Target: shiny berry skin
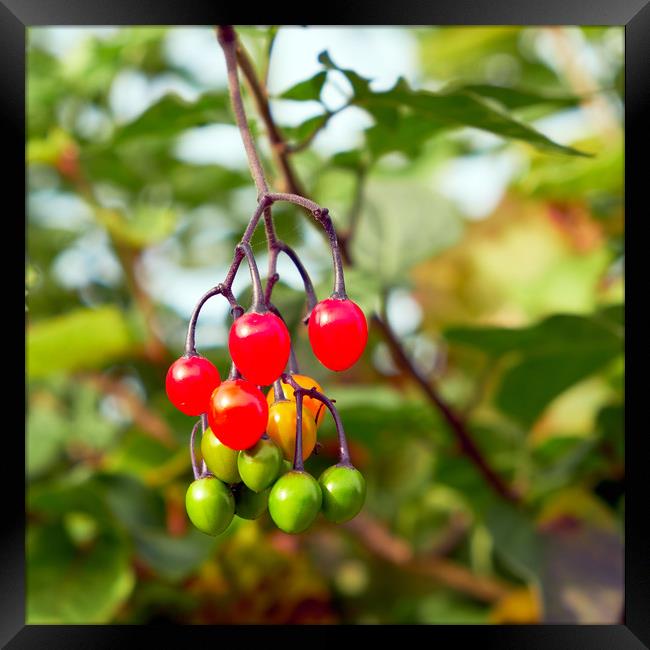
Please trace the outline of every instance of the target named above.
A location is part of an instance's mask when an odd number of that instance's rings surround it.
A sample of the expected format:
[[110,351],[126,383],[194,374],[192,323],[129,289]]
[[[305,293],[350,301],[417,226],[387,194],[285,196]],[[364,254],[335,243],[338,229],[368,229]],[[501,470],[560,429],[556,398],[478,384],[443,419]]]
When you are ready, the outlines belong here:
[[[285,459],[293,462],[295,451],[295,445],[297,424],[296,420],[297,414],[295,401],[282,400],[284,401],[274,402],[269,409],[267,432],[269,436],[281,449]],[[309,410],[303,407],[302,416],[302,449],[303,461],[307,459],[312,453],[316,443],[316,424]]]
[[357,515],[364,504],[366,492],[366,483],[362,474],[355,468],[342,465],[335,465],[326,469],[321,475],[318,482],[322,492],[322,510],[325,517],[333,523],[342,523],[351,519]]
[[207,534],[215,536],[225,531],[233,519],[235,508],[234,498],[229,488],[219,479],[211,477],[204,477],[196,480],[190,484],[186,493],[186,510],[191,521],[198,529]]
[[269,495],[271,491],[271,486],[261,492],[257,493],[253,491],[244,484],[240,484],[237,488],[235,494],[235,514],[244,519],[254,520],[260,517],[267,508]]
[[[314,398],[303,396],[303,407],[309,410],[312,414],[318,427],[325,416],[327,409],[322,402]],[[291,374],[294,381],[304,388],[311,389],[313,388],[322,393],[323,390],[319,383],[307,376],[298,374]],[[282,388],[286,399],[295,402],[294,388],[289,384],[282,382]],[[274,391],[272,387],[267,394],[267,401],[270,408],[275,400]]]
[[229,337],[229,351],[235,365],[243,376],[248,380],[257,385],[270,385],[277,379],[284,370],[289,358],[290,350],[290,338],[289,333],[283,321],[273,313],[269,312],[261,313],[249,312],[236,319],[231,326]]
[[284,532],[293,534],[302,532],[309,528],[316,518],[320,510],[322,499],[321,490],[317,481],[309,474],[303,471],[292,470],[279,478],[272,487],[268,503],[269,512],[275,524]]
[[268,405],[262,392],[250,382],[242,379],[226,380],[216,388],[211,396],[207,413],[209,426],[216,437],[227,446],[234,450],[243,450],[253,446],[260,438],[265,431],[268,418]]
[[244,484],[254,492],[258,493],[271,486],[280,472],[283,458],[281,449],[270,439],[261,438],[252,448],[238,452],[238,470]]
[[344,299],[328,298],[318,303],[313,309],[309,319],[308,332],[312,349],[315,355],[324,366],[333,371],[342,371],[351,367],[360,357],[364,351],[368,335],[366,318],[361,309],[352,300]]
[[166,376],[166,391],[168,397],[175,407],[187,415],[196,416],[206,412],[211,394],[220,383],[220,376],[216,367],[204,357],[197,355],[179,357],[170,367]]
[[201,453],[208,469],[215,477],[226,483],[230,484],[237,483],[241,481],[237,465],[237,460],[239,451],[232,449],[220,441],[208,426],[203,434],[201,442]]

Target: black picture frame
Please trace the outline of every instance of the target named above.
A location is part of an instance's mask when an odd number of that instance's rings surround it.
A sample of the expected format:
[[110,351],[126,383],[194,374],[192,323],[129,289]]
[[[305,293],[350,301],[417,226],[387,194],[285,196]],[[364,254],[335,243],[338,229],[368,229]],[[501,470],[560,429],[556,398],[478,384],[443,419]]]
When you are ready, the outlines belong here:
[[[167,0],[140,0],[103,2],[96,0],[0,0],[0,37],[4,66],[0,76],[0,98],[6,181],[4,198],[15,200],[15,216],[25,211],[25,99],[26,27],[41,25],[205,25],[221,23],[243,24],[378,25],[625,25],[625,178],[626,228],[625,244],[641,245],[639,226],[643,221],[644,157],[649,148],[650,86],[650,0],[548,0],[542,3],[537,0],[403,0],[381,4],[367,0],[359,2],[310,4],[309,11],[287,13],[288,5],[271,4],[248,16],[225,5],[189,0],[178,3]],[[643,525],[647,512],[648,482],[644,475],[646,430],[642,424],[632,431],[631,407],[640,403],[633,395],[639,383],[626,381],[626,461],[629,490],[626,496],[625,545],[625,613],[621,625],[447,626],[423,627],[424,632],[436,646],[451,641],[498,648],[599,648],[618,649],[650,647],[650,538]],[[270,630],[252,626],[244,629],[207,626],[25,626],[25,494],[16,488],[24,477],[24,443],[18,439],[15,450],[0,472],[5,497],[0,538],[0,645],[9,648],[116,648],[122,644],[151,642],[156,633],[167,648],[203,642],[251,642],[256,635],[264,643]],[[645,320],[638,314],[630,319],[629,310],[640,310],[640,301],[626,301],[627,339]],[[281,632],[285,641],[313,638],[317,635],[286,626]],[[626,375],[641,369],[645,355],[634,355],[626,350]],[[367,634],[372,631],[365,625],[346,629],[346,635]],[[335,634],[341,628],[322,628],[317,636]],[[4,277],[13,277],[19,265],[12,264]],[[16,291],[16,314],[22,308]],[[24,327],[15,335],[20,342]],[[20,356],[19,345],[12,351]]]

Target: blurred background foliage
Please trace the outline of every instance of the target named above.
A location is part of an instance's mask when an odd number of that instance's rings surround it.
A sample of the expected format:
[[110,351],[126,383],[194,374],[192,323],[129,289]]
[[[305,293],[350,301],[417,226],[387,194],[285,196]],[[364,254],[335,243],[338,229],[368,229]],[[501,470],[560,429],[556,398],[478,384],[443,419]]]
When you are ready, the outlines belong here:
[[[331,211],[352,263],[346,274],[350,294],[367,312],[383,314],[415,368],[462,417],[488,465],[520,496],[515,504],[496,493],[461,448],[439,410],[396,363],[379,329],[373,326],[366,353],[357,366],[340,376],[326,371],[312,357],[300,319],[304,306],[297,274],[281,259],[275,302],[288,317],[302,371],[318,380],[340,408],[354,460],[368,480],[368,502],[358,519],[339,527],[320,519],[310,532],[294,538],[282,533],[265,516],[254,522],[235,519],[225,535],[212,539],[193,529],[184,512],[184,493],[192,477],[187,442],[193,421],[172,409],[163,389],[166,367],[180,354],[190,310],[202,293],[221,280],[257,198],[228,102],[223,57],[210,28],[30,28],[28,56],[27,393],[28,623],[407,623],[618,622],[623,600],[624,437],[623,432],[623,30],[619,28],[239,28],[240,36],[268,89],[273,115],[292,151],[291,163],[306,192]],[[314,224],[291,206],[275,208],[278,233],[299,251],[323,298],[332,287],[329,251]],[[227,374],[227,305],[212,301],[203,311],[197,334],[198,348]],[[284,190],[262,122],[246,89],[245,99],[273,187]],[[320,428],[321,452],[307,464],[315,475],[335,459],[334,429],[330,421]],[[261,232],[253,241],[261,270],[267,261]],[[245,305],[248,275],[241,273],[234,288]]]

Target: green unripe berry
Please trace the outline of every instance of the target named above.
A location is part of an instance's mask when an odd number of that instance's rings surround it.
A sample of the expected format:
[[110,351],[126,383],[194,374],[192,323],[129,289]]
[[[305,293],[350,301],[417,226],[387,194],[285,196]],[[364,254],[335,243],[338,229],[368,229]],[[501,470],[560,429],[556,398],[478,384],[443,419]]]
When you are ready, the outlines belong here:
[[228,486],[217,478],[205,477],[196,480],[190,484],[186,493],[186,511],[193,524],[204,533],[215,536],[225,531],[233,519],[235,508],[234,498]]
[[280,477],[273,486],[270,492],[268,506],[271,517],[277,526],[285,532],[294,534],[305,531],[315,520],[320,510],[322,498],[321,491],[317,481],[309,474],[303,471],[292,470]]
[[318,482],[322,492],[322,508],[324,516],[333,523],[342,523],[351,519],[357,515],[364,504],[366,492],[366,483],[362,474],[355,468],[342,465],[335,465],[326,469],[321,475]]
[[240,476],[245,485],[255,492],[261,492],[272,485],[280,471],[282,463],[282,451],[271,439],[260,439],[253,447],[239,452],[237,464]]
[[230,448],[219,440],[213,433],[210,428],[206,428],[201,441],[201,453],[208,469],[216,477],[226,483],[238,483],[241,479],[239,474],[237,462],[239,452]]
[[253,520],[259,518],[267,508],[269,495],[271,490],[270,487],[263,491],[258,493],[254,492],[244,484],[240,484],[237,488],[235,494],[235,513],[240,517],[244,519]]

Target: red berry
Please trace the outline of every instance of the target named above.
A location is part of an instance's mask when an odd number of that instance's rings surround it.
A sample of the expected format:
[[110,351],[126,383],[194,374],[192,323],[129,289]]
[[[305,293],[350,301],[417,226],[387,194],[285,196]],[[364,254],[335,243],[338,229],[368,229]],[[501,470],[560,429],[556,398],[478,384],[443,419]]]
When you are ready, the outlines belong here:
[[290,354],[290,338],[289,333],[283,321],[274,314],[270,312],[261,313],[249,312],[236,319],[232,324],[229,336],[229,351],[235,365],[245,378],[257,385],[270,385],[277,379],[284,370]]
[[329,298],[319,302],[313,309],[309,319],[308,330],[310,342],[315,355],[324,366],[334,371],[341,371],[350,368],[359,358],[364,351],[368,335],[366,319],[361,309],[353,301],[346,299]]
[[166,390],[168,397],[175,407],[187,415],[192,416],[199,415],[207,411],[211,394],[220,383],[220,376],[216,367],[207,359],[198,355],[182,356],[171,365],[166,376]]
[[209,426],[216,437],[224,444],[234,450],[241,450],[248,449],[256,443],[265,431],[268,418],[268,404],[262,392],[250,382],[242,379],[226,380],[216,388],[211,396],[207,413]]

